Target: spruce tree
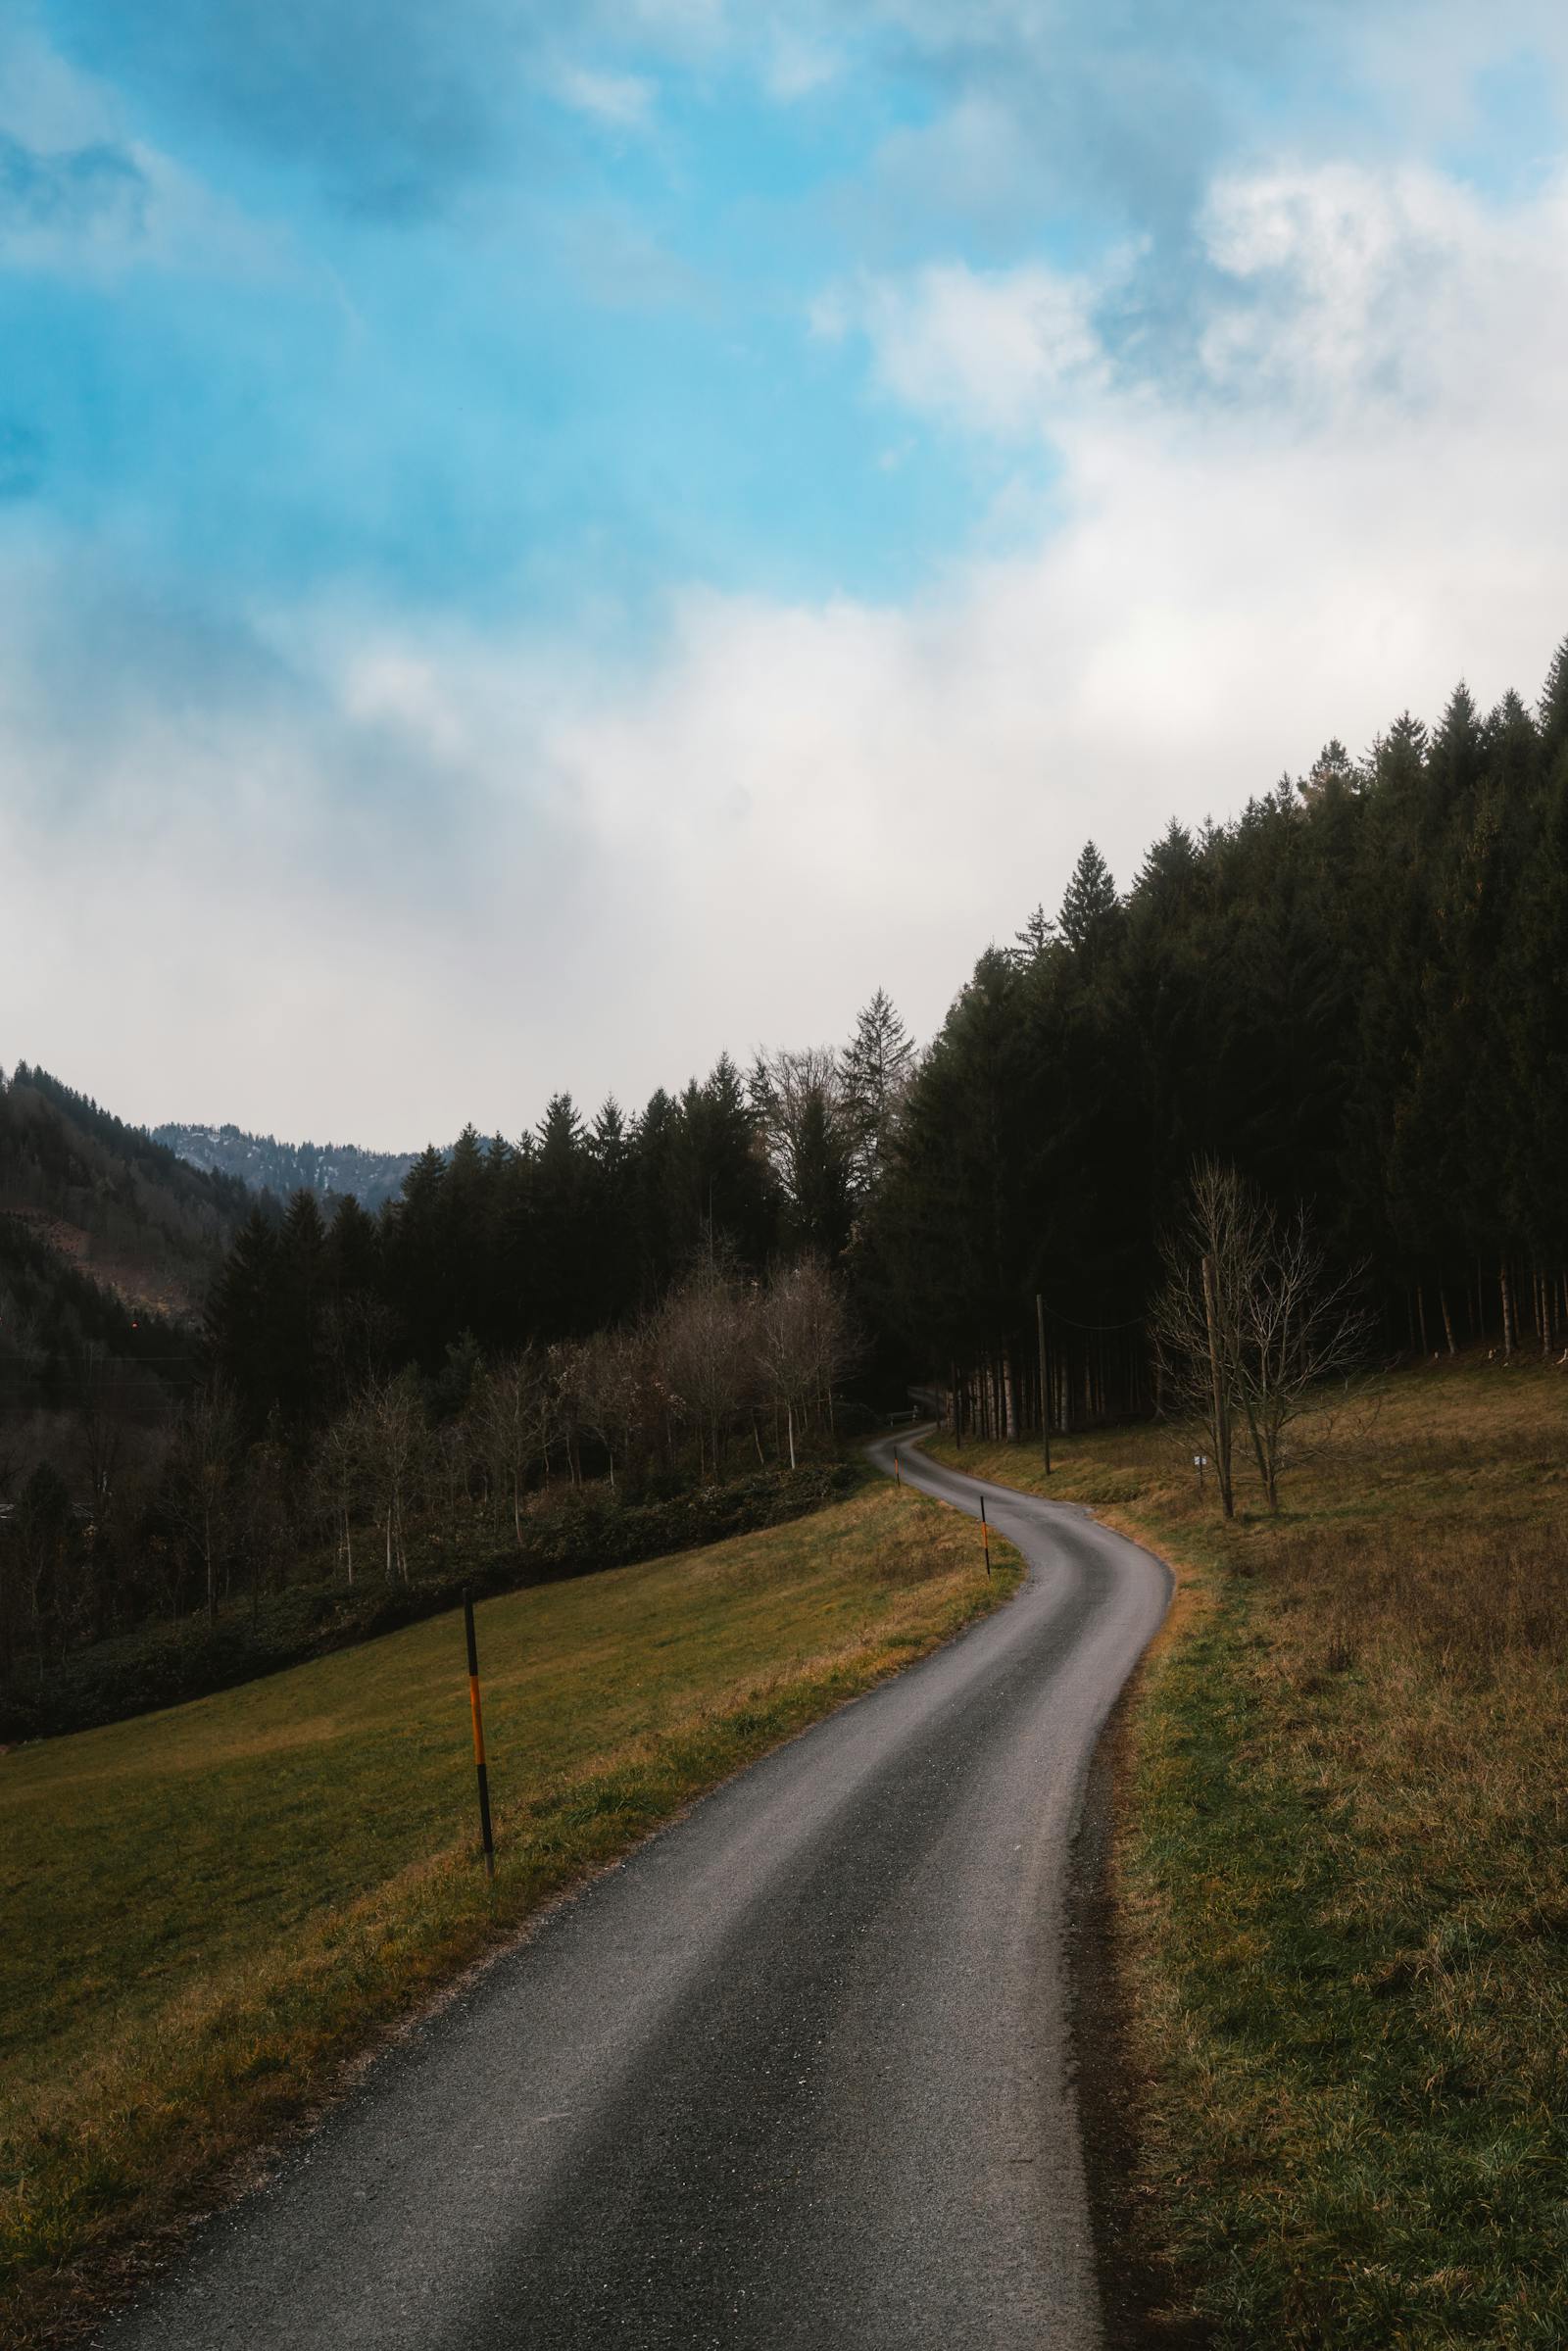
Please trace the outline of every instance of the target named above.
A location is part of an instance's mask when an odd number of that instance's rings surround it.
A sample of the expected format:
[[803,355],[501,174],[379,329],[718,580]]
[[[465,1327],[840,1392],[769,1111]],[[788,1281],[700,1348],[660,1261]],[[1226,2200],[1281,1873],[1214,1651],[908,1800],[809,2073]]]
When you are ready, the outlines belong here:
[[849,1171],[852,1188],[863,1196],[874,1185],[898,1108],[913,1067],[913,1046],[893,1002],[880,987],[858,1015],[856,1032],[842,1057],[842,1080],[850,1128]]
[[1067,946],[1094,965],[1114,946],[1119,931],[1122,908],[1111,873],[1094,841],[1088,842],[1082,852],[1063,897],[1059,919],[1060,934]]

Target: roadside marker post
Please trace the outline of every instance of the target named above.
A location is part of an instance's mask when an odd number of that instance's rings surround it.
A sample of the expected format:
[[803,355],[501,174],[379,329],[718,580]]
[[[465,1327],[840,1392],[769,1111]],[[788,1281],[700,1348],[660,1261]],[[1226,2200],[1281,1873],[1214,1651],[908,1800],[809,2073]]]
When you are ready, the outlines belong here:
[[989,1537],[989,1523],[987,1517],[985,1496],[982,1493],[980,1499],[980,1518],[982,1529],[984,1548],[985,1566],[988,1578],[992,1576],[992,1571]]
[[483,1850],[487,1879],[494,1883],[494,1848],[478,1673],[474,1613],[470,1589],[465,1586],[463,1595],[472,1730]]
[[896,1482],[902,1487],[902,1469],[899,1451],[895,1446],[894,1453]]

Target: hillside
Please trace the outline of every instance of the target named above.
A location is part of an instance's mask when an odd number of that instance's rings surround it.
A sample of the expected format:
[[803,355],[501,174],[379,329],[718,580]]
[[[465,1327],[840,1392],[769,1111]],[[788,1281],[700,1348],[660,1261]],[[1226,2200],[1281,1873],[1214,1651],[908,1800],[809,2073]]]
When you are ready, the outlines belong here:
[[64,1258],[128,1302],[175,1313],[189,1308],[251,1203],[242,1186],[218,1172],[198,1171],[143,1131],[128,1125],[39,1068],[21,1062],[0,1090],[0,1215],[22,1222]]
[[397,1197],[416,1154],[378,1152],[341,1144],[280,1143],[270,1135],[257,1136],[236,1126],[167,1123],[152,1130],[153,1140],[189,1165],[284,1200],[305,1189],[324,1200],[350,1196],[372,1212]]
[[1016,1586],[1016,1560],[999,1546],[994,1579],[983,1574],[971,1528],[940,1507],[882,1483],[808,1518],[692,1552],[486,1601],[476,1612],[498,1845],[494,1888],[476,1866],[461,1616],[449,1614],[218,1697],[0,1758],[0,1853],[29,1897],[0,1957],[0,2331],[8,2342],[60,2338],[43,2327],[113,2274],[113,2259],[221,2182],[225,2162],[317,2104],[355,2054],[565,1885],[612,1860],[711,1785],[999,1604]]
[[[166,1415],[170,1385],[186,1379],[193,1363],[190,1322],[248,1203],[244,1189],[220,1176],[202,1173],[43,1071],[22,1062],[0,1088],[0,1502],[16,1491],[38,1461],[55,1461],[79,1474],[95,1443],[85,1432],[107,1412],[122,1431],[153,1428]],[[88,1482],[108,1471],[101,1460]]]

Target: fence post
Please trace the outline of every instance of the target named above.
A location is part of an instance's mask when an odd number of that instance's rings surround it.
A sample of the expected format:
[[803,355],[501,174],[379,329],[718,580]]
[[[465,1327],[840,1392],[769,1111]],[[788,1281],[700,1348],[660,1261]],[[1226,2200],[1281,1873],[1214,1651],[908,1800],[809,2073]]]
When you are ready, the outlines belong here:
[[487,1880],[494,1882],[494,1848],[478,1673],[474,1613],[470,1588],[464,1586],[463,1596],[472,1730],[483,1850]]

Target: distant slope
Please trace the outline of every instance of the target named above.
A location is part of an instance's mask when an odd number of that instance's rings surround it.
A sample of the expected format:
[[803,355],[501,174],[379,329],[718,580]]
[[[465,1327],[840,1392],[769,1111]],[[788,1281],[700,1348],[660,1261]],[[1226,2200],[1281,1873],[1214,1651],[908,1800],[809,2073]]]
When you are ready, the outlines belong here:
[[8,1083],[0,1084],[0,1215],[45,1248],[49,1257],[133,1303],[178,1314],[191,1311],[205,1290],[211,1271],[252,1203],[243,1186],[220,1174],[198,1171],[141,1130],[131,1127],[40,1069],[20,1062]]
[[279,1143],[271,1136],[256,1136],[227,1123],[219,1127],[169,1122],[153,1130],[153,1140],[192,1166],[240,1182],[256,1191],[269,1190],[282,1200],[304,1189],[323,1198],[351,1195],[371,1212],[398,1194],[416,1154],[377,1152],[352,1146]]
[[80,1430],[75,1419],[87,1396],[112,1395],[117,1422],[154,1422],[166,1408],[168,1389],[187,1381],[198,1355],[190,1327],[219,1257],[251,1204],[243,1186],[197,1170],[46,1073],[23,1063],[0,1088],[0,1507],[38,1458],[79,1459]]

